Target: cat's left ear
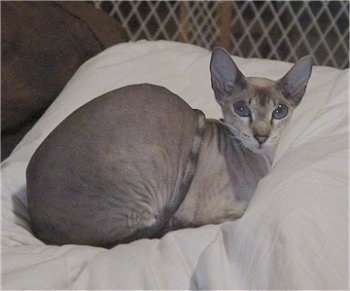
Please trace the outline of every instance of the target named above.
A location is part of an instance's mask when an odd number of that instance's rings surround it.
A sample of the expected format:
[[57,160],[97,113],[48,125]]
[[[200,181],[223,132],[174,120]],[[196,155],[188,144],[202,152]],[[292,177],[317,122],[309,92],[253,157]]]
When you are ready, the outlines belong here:
[[296,107],[300,102],[305,92],[308,81],[311,75],[312,68],[313,62],[311,56],[305,56],[298,61],[289,71],[285,76],[278,81],[276,83],[277,88],[282,91],[282,93],[286,99],[290,99]]

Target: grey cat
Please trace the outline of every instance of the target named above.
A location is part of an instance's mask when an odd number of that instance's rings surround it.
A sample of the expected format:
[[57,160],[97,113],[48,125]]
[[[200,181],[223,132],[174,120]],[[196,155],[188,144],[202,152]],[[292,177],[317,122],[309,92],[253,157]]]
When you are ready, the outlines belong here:
[[308,55],[299,60],[284,77],[277,81],[254,77],[247,78],[239,70],[229,54],[223,48],[216,48],[212,54],[210,65],[211,78],[216,100],[221,106],[224,117],[221,121],[206,119],[201,111],[193,109],[179,97],[164,88],[150,84],[132,85],[112,91],[94,99],[71,114],[44,140],[32,157],[27,169],[27,197],[32,229],[36,237],[49,244],[81,244],[108,247],[142,238],[160,237],[170,230],[220,223],[241,217],[257,187],[258,181],[268,173],[281,133],[304,94],[312,69],[312,60]]

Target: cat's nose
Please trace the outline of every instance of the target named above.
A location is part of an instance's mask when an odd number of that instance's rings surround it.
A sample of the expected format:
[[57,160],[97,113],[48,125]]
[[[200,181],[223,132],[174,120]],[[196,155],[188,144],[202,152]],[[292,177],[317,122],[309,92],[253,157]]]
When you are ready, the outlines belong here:
[[266,135],[254,135],[254,137],[258,142],[260,145],[264,143],[268,138],[268,136]]

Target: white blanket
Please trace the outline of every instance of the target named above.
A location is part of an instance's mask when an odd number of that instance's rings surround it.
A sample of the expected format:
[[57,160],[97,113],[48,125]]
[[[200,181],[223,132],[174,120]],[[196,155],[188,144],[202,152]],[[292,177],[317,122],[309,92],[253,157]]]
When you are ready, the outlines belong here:
[[[169,233],[161,239],[142,240],[108,249],[76,245],[48,246],[35,238],[30,231],[27,209],[25,171],[28,161],[37,147],[54,127],[75,109],[100,94],[125,85],[137,83],[151,83],[165,86],[186,100],[192,107],[202,109],[208,117],[221,118],[219,106],[215,102],[210,84],[209,66],[210,52],[196,46],[164,41],[153,42],[141,41],[134,43],[121,44],[110,48],[85,63],[76,73],[52,105],[2,165],[2,289],[223,289],[348,289],[348,83],[349,71],[315,66],[304,99],[295,112],[292,120],[279,144],[271,173],[259,183],[258,188],[244,216],[239,220],[219,225],[210,225],[195,229],[185,229]],[[260,76],[277,80],[284,75],[293,64],[269,60],[233,58],[245,76]]]

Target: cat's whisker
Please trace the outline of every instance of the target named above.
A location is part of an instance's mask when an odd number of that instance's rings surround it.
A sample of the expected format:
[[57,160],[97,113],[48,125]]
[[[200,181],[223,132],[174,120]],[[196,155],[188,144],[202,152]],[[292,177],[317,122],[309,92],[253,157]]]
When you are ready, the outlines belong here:
[[251,136],[241,132],[240,131],[229,124],[224,122],[220,120],[219,122],[223,125],[229,130],[232,135],[232,139],[231,140],[235,143],[239,144],[243,146],[246,144],[250,145],[251,146],[256,146],[256,144],[254,143],[250,143],[249,141],[251,138]]
[[228,129],[229,129],[230,132],[239,136],[241,136],[242,133],[238,130],[229,124],[221,120],[219,120],[219,123],[223,125]]

